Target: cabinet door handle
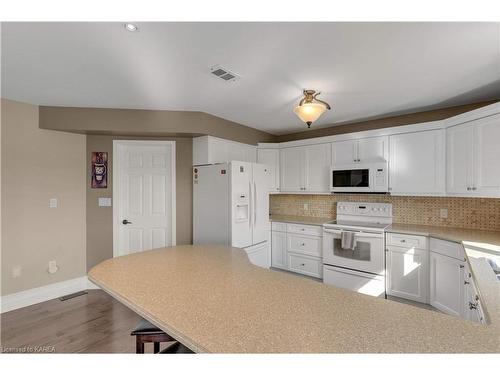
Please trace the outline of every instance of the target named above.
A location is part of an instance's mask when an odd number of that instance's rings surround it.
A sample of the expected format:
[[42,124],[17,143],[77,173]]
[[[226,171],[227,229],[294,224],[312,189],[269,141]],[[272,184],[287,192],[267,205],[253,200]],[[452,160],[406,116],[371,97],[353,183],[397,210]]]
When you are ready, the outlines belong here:
[[301,263],[301,266],[305,266],[305,263]]
[[305,243],[302,243],[301,246],[305,246]]
[[404,243],[407,241],[404,239],[403,239],[399,242]]
[[469,309],[472,310],[477,310],[477,303],[475,303],[469,302]]
[[472,190],[477,190],[477,188],[476,187],[472,187]]
[[467,191],[473,190],[471,188],[471,187],[467,187]]
[[464,285],[469,285],[470,283],[471,282],[465,281],[464,280]]
[[464,269],[464,265],[460,265],[461,270],[463,267]]

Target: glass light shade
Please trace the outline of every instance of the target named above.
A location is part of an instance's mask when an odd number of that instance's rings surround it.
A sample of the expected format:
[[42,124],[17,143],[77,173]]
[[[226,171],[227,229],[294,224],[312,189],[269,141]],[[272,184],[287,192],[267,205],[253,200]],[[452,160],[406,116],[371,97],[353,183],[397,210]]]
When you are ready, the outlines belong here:
[[316,121],[326,110],[325,104],[313,102],[308,103],[304,103],[300,106],[298,106],[294,109],[294,113],[305,123],[311,123]]

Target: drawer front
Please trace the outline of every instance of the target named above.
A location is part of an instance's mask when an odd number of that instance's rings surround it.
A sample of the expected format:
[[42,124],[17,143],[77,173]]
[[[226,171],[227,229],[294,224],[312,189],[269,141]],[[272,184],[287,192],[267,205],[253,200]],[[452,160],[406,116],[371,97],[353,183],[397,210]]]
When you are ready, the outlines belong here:
[[322,269],[323,265],[320,259],[290,253],[288,254],[289,262],[289,270],[295,272],[303,274],[310,276],[321,278],[322,276]]
[[461,261],[465,261],[465,256],[464,252],[463,245],[458,243],[438,239],[430,238],[430,251],[453,258]]
[[275,231],[286,232],[286,223],[278,222],[273,222],[271,223],[272,231]]
[[427,249],[427,237],[395,233],[386,233],[386,245],[391,246],[395,246],[409,248],[415,248],[425,250]]
[[317,236],[310,236],[287,233],[287,251],[292,252],[308,255],[320,257],[322,256],[322,238]]
[[290,233],[304,234],[309,235],[318,236],[322,236],[322,226],[307,225],[299,224],[287,224],[287,232]]

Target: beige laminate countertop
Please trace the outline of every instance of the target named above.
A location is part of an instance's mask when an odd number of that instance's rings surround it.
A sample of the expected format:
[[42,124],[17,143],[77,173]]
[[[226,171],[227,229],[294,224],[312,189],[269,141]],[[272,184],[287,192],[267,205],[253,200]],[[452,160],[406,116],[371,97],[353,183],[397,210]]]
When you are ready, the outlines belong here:
[[394,223],[390,227],[386,229],[387,232],[419,235],[451,241],[463,244],[472,273],[478,289],[486,316],[491,326],[500,327],[500,282],[496,277],[486,258],[492,259],[498,264],[500,264],[500,232],[492,231],[473,230],[460,228],[441,227],[417,225],[398,224]]
[[236,353],[314,352],[500,352],[500,331],[497,325],[482,325],[412,306],[348,291],[289,274],[257,267],[250,263],[244,250],[221,246],[199,246],[187,245],[154,250],[106,260],[89,271],[89,280],[196,352]]
[[311,225],[318,225],[320,226],[330,221],[335,220],[331,218],[315,217],[298,216],[286,215],[270,215],[270,221],[279,222],[291,223]]

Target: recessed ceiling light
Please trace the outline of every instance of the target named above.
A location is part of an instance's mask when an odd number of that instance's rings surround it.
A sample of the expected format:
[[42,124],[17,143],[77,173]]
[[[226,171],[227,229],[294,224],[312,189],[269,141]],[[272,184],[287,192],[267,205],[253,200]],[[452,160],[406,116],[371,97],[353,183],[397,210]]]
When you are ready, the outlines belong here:
[[125,23],[124,26],[127,31],[134,32],[138,31],[138,27],[134,24],[130,23]]

